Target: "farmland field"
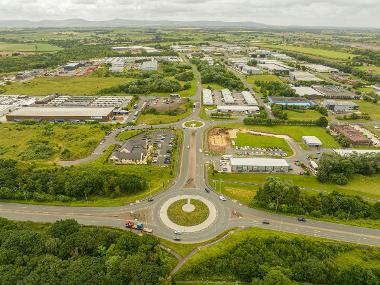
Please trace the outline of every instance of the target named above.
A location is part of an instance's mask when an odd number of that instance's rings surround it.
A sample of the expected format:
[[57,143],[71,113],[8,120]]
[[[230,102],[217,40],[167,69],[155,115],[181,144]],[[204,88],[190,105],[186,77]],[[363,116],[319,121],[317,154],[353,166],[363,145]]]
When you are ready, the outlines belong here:
[[61,48],[50,44],[44,43],[10,43],[0,42],[0,51],[11,52],[52,52],[57,51],[63,49]]
[[131,80],[127,78],[111,77],[100,77],[102,78],[94,77],[41,77],[25,82],[16,82],[5,87],[5,94],[11,94],[30,95],[39,96],[48,95],[56,93],[64,95],[95,95],[99,90],[121,84],[126,83]]
[[347,60],[356,56],[347,52],[317,48],[311,47],[303,47],[288,45],[263,44],[262,46],[267,48],[296,52],[306,54],[314,56],[326,58],[338,60]]

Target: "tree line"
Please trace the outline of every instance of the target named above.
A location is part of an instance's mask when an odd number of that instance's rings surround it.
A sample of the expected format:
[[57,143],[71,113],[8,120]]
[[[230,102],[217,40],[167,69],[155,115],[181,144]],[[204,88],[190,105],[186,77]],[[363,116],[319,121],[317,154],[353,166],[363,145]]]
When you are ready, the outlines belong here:
[[317,177],[319,181],[324,182],[330,182],[338,184],[343,185],[347,184],[354,174],[361,174],[366,176],[375,174],[380,173],[380,153],[375,153],[361,154],[353,153],[355,154],[346,155],[342,156],[338,154],[323,154],[321,158],[318,163],[318,168]]
[[34,169],[36,168],[25,168],[18,166],[15,160],[0,159],[0,199],[21,200],[54,201],[60,201],[65,202],[75,200],[84,200],[93,195],[111,197],[116,197],[122,195],[138,193],[148,188],[148,182],[144,177],[119,171],[106,169],[95,166],[89,166],[85,168],[77,167],[64,168],[60,167]]
[[366,218],[375,220],[380,219],[380,202],[374,203],[365,202],[362,197],[345,195],[338,192],[312,194],[301,191],[299,187],[288,181],[284,181],[277,177],[269,177],[257,193],[252,202],[252,206],[267,209],[278,212],[289,213],[303,215],[310,215],[316,217],[333,217],[344,220],[347,219],[355,219]]
[[138,236],[130,232],[123,232],[109,229],[93,227],[89,228],[80,226],[75,220],[62,220],[36,231],[30,223],[16,223],[0,217],[0,284],[21,284],[36,285],[47,284],[78,285],[160,284],[164,284],[171,267],[169,262],[168,255],[160,249],[158,239],[150,235]]

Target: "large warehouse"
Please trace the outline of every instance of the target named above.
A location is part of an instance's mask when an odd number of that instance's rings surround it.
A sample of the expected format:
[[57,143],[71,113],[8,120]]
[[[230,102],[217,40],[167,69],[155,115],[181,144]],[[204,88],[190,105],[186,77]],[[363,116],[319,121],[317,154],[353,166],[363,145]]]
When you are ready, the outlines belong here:
[[7,121],[14,121],[35,120],[40,121],[40,120],[60,122],[63,121],[96,121],[103,122],[110,121],[112,117],[113,109],[115,108],[109,107],[105,108],[75,107],[25,107],[14,111],[6,115]]
[[247,158],[241,157],[231,157],[230,160],[231,172],[289,172],[290,166],[285,159],[262,158],[256,157],[251,157]]

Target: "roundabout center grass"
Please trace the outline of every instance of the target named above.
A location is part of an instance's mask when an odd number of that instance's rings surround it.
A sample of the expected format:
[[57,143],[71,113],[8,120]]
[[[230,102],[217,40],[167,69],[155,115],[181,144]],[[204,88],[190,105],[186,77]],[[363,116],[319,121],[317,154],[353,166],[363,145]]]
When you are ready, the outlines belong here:
[[184,125],[186,125],[184,126],[189,128],[193,127],[197,128],[203,126],[203,123],[199,121],[188,121],[187,123],[186,121]]
[[199,200],[191,199],[190,203],[195,206],[195,210],[191,212],[187,212],[183,211],[182,207],[189,202],[187,199],[183,199],[177,201],[170,205],[167,211],[168,216],[170,220],[174,223],[178,225],[185,226],[194,226],[202,223],[208,218],[209,214],[209,210],[206,204],[205,204]]

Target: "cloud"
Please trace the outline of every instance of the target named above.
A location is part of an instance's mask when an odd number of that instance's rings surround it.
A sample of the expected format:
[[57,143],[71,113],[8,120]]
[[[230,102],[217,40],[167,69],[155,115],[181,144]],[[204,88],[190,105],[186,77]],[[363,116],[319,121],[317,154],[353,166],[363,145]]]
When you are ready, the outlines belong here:
[[374,0],[254,0],[63,0],[0,0],[0,19],[27,19],[31,20],[81,18],[89,20],[108,20],[117,18],[126,19],[153,20],[206,20],[237,21],[254,21],[277,25],[332,26],[380,27],[380,0]]

